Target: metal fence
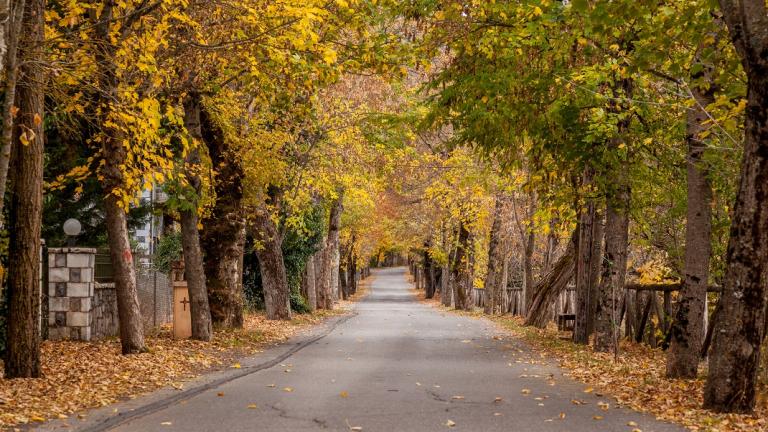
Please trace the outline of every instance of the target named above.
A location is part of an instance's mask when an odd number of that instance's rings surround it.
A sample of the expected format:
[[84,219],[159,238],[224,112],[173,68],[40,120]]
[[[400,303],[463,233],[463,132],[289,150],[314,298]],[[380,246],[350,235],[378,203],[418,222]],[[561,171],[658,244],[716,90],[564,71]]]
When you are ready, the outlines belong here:
[[[145,329],[153,329],[164,324],[171,323],[173,316],[173,290],[168,275],[155,269],[153,265],[152,256],[135,253],[134,258],[134,264],[136,276],[136,283],[141,314]],[[96,255],[94,272],[95,280],[100,283],[114,283],[114,274],[109,252],[100,250]]]

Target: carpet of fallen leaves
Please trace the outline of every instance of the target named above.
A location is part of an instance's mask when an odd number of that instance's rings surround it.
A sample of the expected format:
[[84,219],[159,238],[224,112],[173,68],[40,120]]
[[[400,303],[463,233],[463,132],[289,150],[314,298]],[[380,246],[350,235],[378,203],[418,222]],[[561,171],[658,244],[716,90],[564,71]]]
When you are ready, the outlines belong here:
[[[614,397],[620,405],[639,411],[650,413],[660,420],[681,424],[690,430],[712,432],[747,432],[768,431],[768,384],[760,383],[758,407],[752,415],[718,414],[701,408],[706,370],[701,370],[697,380],[674,380],[665,377],[665,352],[645,345],[627,341],[622,342],[618,361],[614,361],[614,355],[594,352],[591,347],[574,344],[567,337],[569,333],[558,332],[553,326],[543,329],[524,326],[522,317],[501,316],[491,318],[508,334],[524,340],[534,349],[558,361],[567,375],[597,391]],[[418,291],[420,300],[447,311],[437,299],[424,300],[423,291]],[[465,315],[490,318],[480,312],[463,312],[453,311]]]
[[103,406],[140,395],[167,386],[182,388],[184,382],[212,370],[237,366],[236,359],[262,351],[268,345],[283,341],[299,331],[319,322],[328,316],[342,314],[350,307],[342,303],[338,310],[317,312],[310,315],[296,315],[292,321],[269,321],[261,314],[246,314],[244,329],[216,331],[212,343],[173,339],[169,328],[164,328],[146,338],[149,353],[127,356],[121,355],[119,340],[111,339],[97,342],[47,341],[42,344],[42,366],[44,377],[37,379],[0,379],[0,428],[57,418],[66,418],[73,415],[84,416],[83,410]]

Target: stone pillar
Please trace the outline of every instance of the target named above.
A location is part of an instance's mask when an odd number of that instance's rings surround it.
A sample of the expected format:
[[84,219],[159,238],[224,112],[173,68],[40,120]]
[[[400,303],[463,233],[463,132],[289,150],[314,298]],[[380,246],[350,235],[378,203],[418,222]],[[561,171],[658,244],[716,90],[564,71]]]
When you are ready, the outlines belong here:
[[49,308],[48,316],[49,340],[60,340],[64,339],[88,341],[92,338],[91,326],[93,322],[92,311],[94,292],[94,272],[96,248],[50,248],[48,256],[49,273],[48,278]]

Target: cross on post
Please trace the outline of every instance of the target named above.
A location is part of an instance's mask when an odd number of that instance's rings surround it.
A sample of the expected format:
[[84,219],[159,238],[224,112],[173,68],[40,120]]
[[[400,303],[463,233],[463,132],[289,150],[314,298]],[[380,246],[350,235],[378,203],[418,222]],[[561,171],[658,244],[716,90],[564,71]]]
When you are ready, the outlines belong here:
[[190,303],[190,302],[185,296],[182,301],[179,302],[183,305],[183,310],[186,311],[186,305]]

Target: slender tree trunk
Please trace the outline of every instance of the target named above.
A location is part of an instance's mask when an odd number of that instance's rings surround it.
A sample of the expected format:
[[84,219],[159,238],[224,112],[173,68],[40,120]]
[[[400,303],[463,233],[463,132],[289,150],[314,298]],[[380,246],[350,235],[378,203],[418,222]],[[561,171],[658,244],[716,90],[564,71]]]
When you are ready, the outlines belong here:
[[264,294],[266,314],[267,318],[273,320],[291,320],[290,299],[290,289],[287,278],[282,250],[282,240],[277,228],[269,213],[266,209],[259,209],[254,214],[255,223],[257,230],[256,238],[260,241],[262,248],[256,251],[259,263]]
[[485,283],[485,290],[486,296],[484,310],[485,314],[493,314],[496,309],[499,296],[499,287],[502,276],[504,257],[504,253],[502,245],[502,223],[504,202],[501,196],[497,196],[495,202],[493,219],[490,236],[488,259],[488,268]]
[[201,245],[206,254],[204,262],[212,324],[227,328],[239,328],[243,326],[243,311],[244,305],[242,281],[242,263],[245,239],[245,226],[242,184],[244,173],[237,156],[225,138],[223,132],[206,110],[201,110],[201,131],[208,150],[215,173],[214,189],[216,193],[216,201],[210,215],[203,222]]
[[525,242],[523,266],[524,268],[524,279],[523,284],[524,288],[523,297],[522,313],[524,316],[532,301],[534,294],[533,262],[533,255],[535,248],[535,233],[531,227],[529,227]]
[[[147,352],[145,344],[136,284],[136,277],[127,224],[126,205],[122,199],[125,187],[125,179],[121,168],[127,160],[127,152],[123,144],[125,138],[123,133],[118,127],[105,127],[105,133],[102,144],[102,156],[104,161],[101,172],[104,179],[102,183],[106,197],[104,202],[105,210],[105,221],[116,290],[119,322],[119,330],[123,355]],[[95,27],[98,41],[101,45],[96,52],[96,61],[100,65],[101,123],[106,124],[110,123],[112,101],[116,98],[118,83],[114,58],[118,47],[111,41],[110,27],[113,17],[114,1],[107,1],[104,5]]]
[[[32,378],[41,376],[40,353],[40,320],[39,316],[40,298],[40,237],[42,221],[42,186],[44,137],[42,123],[44,109],[42,52],[40,46],[43,40],[44,24],[44,0],[29,0],[24,12],[22,54],[24,60],[16,99],[19,110],[18,124],[13,135],[14,147],[14,167],[13,192],[11,200],[8,286],[9,292],[7,331],[7,349],[4,369],[6,378]],[[22,134],[25,138],[26,144],[21,141]]]
[[185,171],[192,190],[189,196],[190,208],[184,208],[180,210],[180,216],[185,277],[189,292],[192,338],[204,341],[210,341],[212,337],[212,326],[203,261],[203,257],[200,241],[198,209],[198,198],[201,187],[201,182],[197,173],[200,167],[199,147],[204,145],[202,135],[200,118],[202,107],[199,93],[192,93],[184,99],[184,122],[186,130],[192,139],[190,141],[193,148],[189,150],[185,165]]
[[721,9],[735,47],[741,58],[747,77],[747,105],[745,113],[745,138],[740,183],[732,215],[729,243],[727,248],[725,281],[720,301],[722,305],[721,318],[715,324],[709,361],[709,372],[704,393],[704,406],[715,411],[730,412],[750,412],[755,408],[757,374],[760,363],[760,349],[763,337],[766,298],[765,277],[768,258],[768,55],[768,9],[764,0],[720,0]]
[[[709,264],[711,253],[711,210],[712,192],[708,177],[708,169],[702,158],[707,144],[701,141],[700,133],[708,129],[706,107],[714,102],[717,88],[712,85],[708,88],[693,87],[692,91],[696,104],[688,110],[686,141],[688,145],[687,162],[687,210],[683,284],[680,293],[675,319],[672,324],[670,344],[667,354],[667,376],[671,378],[696,378],[705,331],[707,288],[709,276]],[[693,81],[710,75],[711,71],[703,71],[697,76],[693,76]]]
[[568,282],[574,277],[575,269],[575,259],[579,230],[576,230],[566,248],[565,252],[555,263],[547,274],[537,283],[533,300],[529,309],[525,324],[541,328],[545,327],[550,317],[549,313],[550,307],[557,299],[559,295],[567,289]]
[[[11,155],[13,138],[13,112],[18,72],[18,49],[26,0],[19,0],[12,2],[8,0],[0,0],[0,19],[8,21],[5,26],[0,25],[0,32],[3,32],[2,53],[0,57],[4,63],[0,69],[5,71],[5,80],[2,111],[2,135],[0,135],[0,220],[3,216],[4,201],[8,177],[9,163]],[[25,36],[34,35],[37,33],[29,33],[25,31]]]
[[431,257],[429,251],[429,242],[425,246],[423,254],[424,265],[425,287],[425,298],[430,299],[434,297],[435,291],[434,262]]
[[357,256],[353,251],[350,256],[349,267],[349,285],[351,294],[353,295],[357,293],[357,276],[356,278],[357,270]]
[[455,308],[461,310],[471,310],[471,297],[468,292],[467,279],[466,274],[468,273],[467,268],[469,257],[467,252],[469,241],[469,232],[463,222],[460,222],[457,248],[452,267],[451,276],[455,300]]

